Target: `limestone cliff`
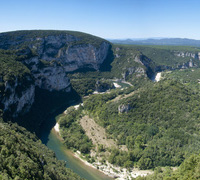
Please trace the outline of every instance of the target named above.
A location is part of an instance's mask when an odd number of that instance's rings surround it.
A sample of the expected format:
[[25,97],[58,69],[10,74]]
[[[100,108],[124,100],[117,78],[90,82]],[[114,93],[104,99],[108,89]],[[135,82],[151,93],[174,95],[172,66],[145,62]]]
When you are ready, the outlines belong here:
[[1,88],[0,99],[1,109],[8,114],[9,117],[17,117],[20,113],[21,115],[27,113],[30,109],[34,101],[35,91],[35,86],[32,80],[33,80],[31,76],[27,74],[26,77],[23,78],[23,80],[18,77],[13,77],[15,78],[11,81],[1,81],[4,83],[2,87]]
[[102,39],[86,34],[77,32],[63,31],[19,31],[15,32],[4,33],[0,34],[0,48],[7,49],[17,49],[20,56],[26,55],[27,57],[22,62],[30,69],[32,73],[35,78],[36,85],[44,89],[51,90],[63,90],[69,93],[70,89],[70,82],[68,78],[66,73],[78,70],[82,68],[89,68],[93,69],[98,70],[100,66],[106,58],[110,44],[106,41]]
[[[188,61],[172,65],[171,66],[167,65],[157,65],[154,61],[147,57],[143,55],[137,56],[135,58],[135,62],[137,62],[145,66],[146,67],[146,71],[145,70],[144,68],[140,68],[138,72],[141,74],[143,74],[146,72],[146,73],[148,77],[150,77],[151,78],[154,73],[166,70],[186,69],[189,68],[198,67],[198,66],[195,62],[199,61],[200,59],[200,53],[182,52],[176,51],[174,52],[173,52],[175,56],[182,58],[188,57],[189,59]],[[129,68],[128,68],[129,75],[131,71],[133,70]],[[136,70],[135,72],[137,72]]]
[[191,58],[200,60],[200,52],[196,53],[188,52],[179,51],[175,51],[174,54],[176,56],[185,58],[183,57],[191,57]]
[[138,77],[142,76],[152,78],[156,72],[160,72],[166,70],[186,69],[189,68],[198,67],[198,63],[197,65],[196,61],[197,63],[200,59],[200,53],[183,52],[179,52],[175,51],[174,54],[174,55],[179,57],[182,58],[188,57],[189,58],[186,62],[182,62],[169,66],[171,65],[159,65],[156,63],[151,59],[141,53],[141,54],[135,56],[133,59],[137,64],[138,65],[135,65],[124,68],[124,72],[122,74],[123,79],[127,80],[127,77],[133,74],[135,74],[136,77]]
[[133,61],[137,63],[137,65],[130,66],[125,68],[125,70],[122,74],[123,79],[126,80],[126,78],[130,75],[135,74],[136,77],[140,77],[141,76],[148,77],[146,76],[150,77],[152,73],[152,69],[153,65],[152,67],[153,62],[147,57],[142,54],[140,54],[136,55],[133,59]]
[[[0,94],[2,106],[4,111],[9,111],[13,113],[13,116],[17,116],[21,111],[26,112],[29,110],[34,101],[35,87],[38,87],[50,91],[55,91],[70,92],[71,89],[70,80],[66,74],[81,69],[88,68],[98,70],[106,58],[110,47],[110,43],[100,38],[90,35],[78,32],[62,31],[15,31],[17,32],[0,33],[0,49],[11,50],[16,57],[15,59],[29,69],[32,79],[31,85],[26,87],[26,90],[17,92],[21,85],[18,83],[18,79],[17,75],[10,85],[9,81],[4,81],[4,93],[8,95],[3,97],[2,92]],[[24,110],[25,106],[27,110]]]
[[180,63],[174,66],[172,66],[160,65],[156,66],[154,71],[157,72],[163,71],[166,70],[172,70],[181,69],[185,69],[189,68],[198,67],[196,63],[195,65],[194,59],[190,59],[190,60],[184,63]]

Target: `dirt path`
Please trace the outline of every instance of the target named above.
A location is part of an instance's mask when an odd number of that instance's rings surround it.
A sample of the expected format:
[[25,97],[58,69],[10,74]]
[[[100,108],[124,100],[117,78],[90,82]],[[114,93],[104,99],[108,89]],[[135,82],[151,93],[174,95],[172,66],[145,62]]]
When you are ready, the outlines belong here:
[[86,114],[80,121],[80,123],[82,127],[85,131],[87,136],[91,139],[94,145],[103,144],[105,148],[109,148],[113,147],[117,148],[118,147],[116,143],[113,139],[108,139],[106,135],[105,129],[99,125],[92,119],[88,116]]

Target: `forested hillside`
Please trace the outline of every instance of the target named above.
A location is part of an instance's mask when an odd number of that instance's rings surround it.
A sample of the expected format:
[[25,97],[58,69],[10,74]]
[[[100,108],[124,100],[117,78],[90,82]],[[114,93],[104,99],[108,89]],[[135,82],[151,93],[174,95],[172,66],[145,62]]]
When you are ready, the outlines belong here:
[[[62,130],[62,134],[66,144],[86,154],[92,149],[91,142],[86,137],[80,125],[78,125],[80,118],[86,114],[93,118],[98,124],[105,128],[107,133],[109,134],[109,138],[117,140],[118,145],[125,145],[128,149],[128,151],[122,151],[118,149],[113,149],[109,150],[109,156],[103,157],[111,163],[124,167],[138,167],[141,169],[148,169],[167,166],[179,166],[184,160],[186,158],[193,154],[198,154],[200,149],[199,122],[200,113],[199,108],[200,97],[199,93],[195,93],[192,88],[190,88],[176,81],[164,80],[156,84],[152,84],[140,86],[136,89],[130,88],[125,91],[114,91],[108,94],[94,95],[90,96],[78,110],[68,112],[68,115],[60,120],[60,125]],[[74,142],[80,142],[80,144],[75,145],[68,137],[69,131],[73,134],[72,138],[78,139]],[[80,135],[71,132],[81,132],[82,140],[79,140]],[[116,97],[121,96],[121,98]]]
[[51,151],[44,145],[41,142],[36,136],[16,124],[0,123],[0,180],[9,180],[13,179],[17,180],[26,179],[33,180],[38,179],[45,180],[43,179],[50,180],[76,180],[81,178],[70,170],[65,167],[65,163],[56,159],[55,154]]
[[[106,95],[99,95],[90,97],[84,104],[84,109],[86,110],[95,117],[97,123],[98,123],[105,127],[107,131],[114,138],[115,136],[120,144],[125,144],[133,155],[132,157],[127,159],[138,165],[141,169],[145,169],[160,166],[178,166],[184,159],[186,157],[193,152],[198,153],[200,147],[198,134],[199,130],[198,125],[200,112],[198,108],[200,99],[199,95],[194,93],[194,92],[178,82],[174,81],[164,81],[147,89],[141,89],[132,96],[124,99],[112,102],[105,102]],[[126,113],[120,113],[118,108],[122,105],[129,107]],[[112,162],[118,164],[119,164],[118,156],[116,155]]]
[[191,69],[180,70],[170,71],[166,71],[162,73],[162,78],[165,79],[169,79],[179,81],[187,86],[191,87],[192,88],[196,91],[199,92],[200,86],[200,69],[198,68],[193,68]]

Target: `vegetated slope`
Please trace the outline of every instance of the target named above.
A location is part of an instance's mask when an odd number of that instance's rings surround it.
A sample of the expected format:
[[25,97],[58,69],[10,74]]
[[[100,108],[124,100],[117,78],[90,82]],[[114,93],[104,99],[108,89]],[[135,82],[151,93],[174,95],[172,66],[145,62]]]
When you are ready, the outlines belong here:
[[[195,67],[199,67],[199,60],[200,58],[199,53],[199,49],[194,47],[169,46],[151,46],[129,45],[122,45],[114,44],[112,46],[112,50],[109,55],[110,64],[102,64],[100,71],[95,72],[89,71],[79,72],[75,72],[69,75],[73,87],[78,90],[80,89],[83,90],[83,89],[87,92],[95,89],[95,82],[100,79],[113,79],[115,78],[128,81],[133,84],[137,84],[144,79],[152,78],[155,72],[166,70],[185,69]],[[89,83],[89,86],[86,85]]]
[[77,122],[81,117],[81,112],[82,110],[80,109],[76,111],[74,108],[69,108],[67,111],[67,115],[64,116],[59,119],[59,123],[61,132],[61,135],[64,140],[64,144],[69,148],[78,150],[82,152],[83,153],[89,153],[92,147],[92,143],[86,135],[84,130],[82,129],[81,125]]
[[30,74],[30,70],[20,62],[16,61],[19,59],[23,57],[19,57],[16,55],[16,51],[2,50],[0,48],[0,61],[1,65],[0,68],[1,84],[4,81],[11,81],[14,76],[22,77],[28,75],[26,74]]
[[173,171],[170,167],[162,168],[159,167],[155,169],[154,174],[146,177],[139,177],[135,179],[138,180],[199,180],[200,178],[200,156],[198,155],[191,155],[190,157],[184,160],[184,161],[177,170]]
[[126,45],[115,45],[113,46],[126,50],[127,48],[130,52],[130,50],[133,52],[140,52],[154,63],[155,67],[163,65],[164,66],[168,66],[172,68],[178,68],[178,66],[189,61],[190,59],[195,60],[195,62],[198,66],[198,53],[200,50],[200,49],[194,47],[174,46],[154,46]]
[[198,68],[194,68],[190,69],[180,70],[171,71],[167,71],[162,73],[162,77],[166,79],[170,79],[174,80],[179,81],[184,84],[191,87],[192,88],[197,91],[199,91],[200,87],[200,69]]
[[[196,60],[195,63],[198,63],[198,58],[195,58],[195,54],[197,55],[199,51],[200,50],[194,47],[193,47],[169,46],[136,46],[137,49],[141,51],[144,55],[151,59],[155,64],[157,66],[161,65],[168,66],[174,68],[178,68],[178,66],[189,61],[190,59],[195,60]],[[192,53],[194,56],[193,58],[191,55]],[[186,53],[190,53],[188,54],[186,56]],[[182,52],[183,54],[183,55],[181,54]],[[180,54],[182,55],[179,55]]]
[[[64,141],[64,143],[67,147],[72,149],[75,150],[79,150],[81,153],[86,154],[86,157],[89,162],[94,162],[94,157],[89,156],[91,150],[95,150],[99,149],[103,150],[104,144],[102,144],[97,139],[97,144],[93,144],[90,137],[90,140],[86,133],[86,132],[83,128],[84,125],[81,123],[85,123],[82,121],[87,121],[89,124],[89,119],[88,121],[85,115],[85,113],[86,113],[81,105],[80,106],[77,110],[73,107],[68,108],[65,115],[61,116],[58,121],[58,122],[60,126],[60,133]],[[109,142],[110,140],[107,141],[108,137],[104,137],[106,136],[105,130],[101,127],[99,129],[99,124],[95,125],[95,123],[92,119],[93,123],[89,125],[90,127],[87,126],[86,128],[91,128],[90,131],[91,137],[92,135],[94,139],[100,133],[102,134],[97,137],[98,138],[102,139],[101,138],[107,142]],[[130,89],[130,88],[123,91],[121,90],[115,89],[106,95],[104,101],[113,99],[119,95],[125,93],[129,93],[132,89],[133,88]],[[98,133],[93,132],[96,130]],[[112,146],[112,144],[109,145]]]
[[56,159],[55,154],[51,151],[44,145],[41,142],[36,136],[16,124],[0,123],[0,179],[4,180],[13,179],[17,180],[22,179],[35,179],[62,180],[60,179],[67,180],[76,180],[81,178],[70,170],[65,167],[65,163]]
[[200,113],[199,108],[200,97],[199,94],[195,94],[192,90],[175,81],[162,81],[155,85],[139,91],[132,96],[118,101],[108,103],[107,95],[100,95],[90,96],[84,104],[84,109],[96,118],[96,122],[105,127],[107,131],[113,138],[117,138],[119,144],[124,144],[128,147],[129,151],[128,153],[123,153],[118,150],[112,151],[109,160],[110,162],[118,165],[125,165],[125,163],[134,164],[142,169],[146,169],[161,166],[177,166],[181,164],[182,161],[192,153],[198,153],[200,146],[199,139],[200,141],[199,132],[199,117]]

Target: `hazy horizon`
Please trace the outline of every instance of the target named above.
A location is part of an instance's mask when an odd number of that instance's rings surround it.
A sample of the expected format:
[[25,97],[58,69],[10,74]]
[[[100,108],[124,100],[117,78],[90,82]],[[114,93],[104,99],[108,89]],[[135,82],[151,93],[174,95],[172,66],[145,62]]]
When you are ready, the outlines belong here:
[[105,38],[108,40],[145,40],[152,39],[156,40],[167,39],[178,39],[176,38],[181,39],[185,39],[196,40],[200,40],[198,39],[186,38],[172,37],[149,37],[145,38]]

